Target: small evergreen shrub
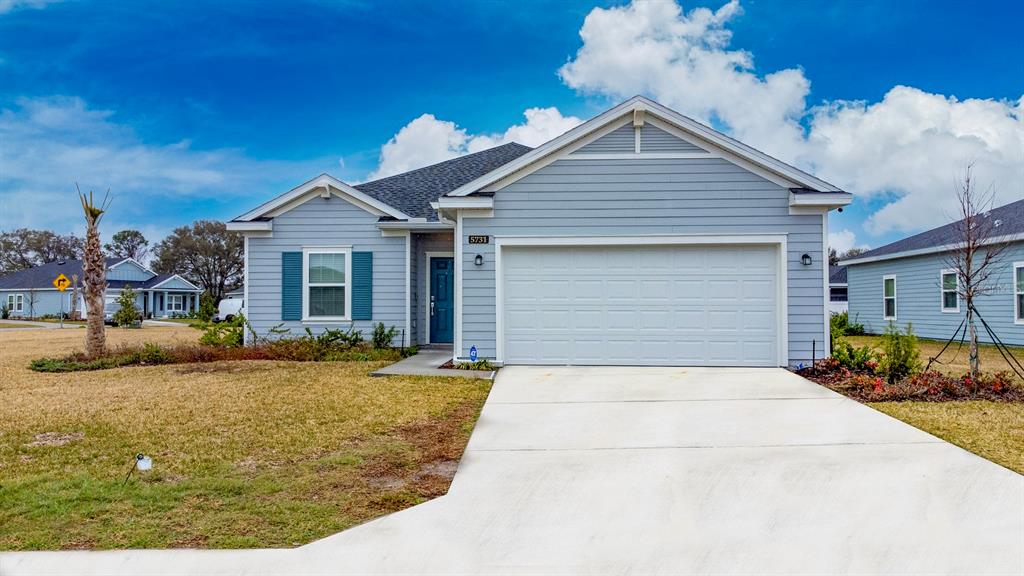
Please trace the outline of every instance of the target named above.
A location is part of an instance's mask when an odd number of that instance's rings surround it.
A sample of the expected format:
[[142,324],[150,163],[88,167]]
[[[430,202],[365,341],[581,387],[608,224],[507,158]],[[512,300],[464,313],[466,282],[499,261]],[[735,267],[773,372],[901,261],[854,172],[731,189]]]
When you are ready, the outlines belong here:
[[212,296],[208,292],[203,292],[200,296],[200,303],[198,311],[195,313],[195,317],[205,322],[210,322],[217,313],[217,306]]
[[392,325],[389,329],[386,329],[383,323],[379,322],[374,326],[374,330],[372,336],[372,344],[375,349],[379,349],[390,348],[394,339],[398,334],[398,329]]
[[5,319],[5,320],[10,318],[10,314],[11,312],[7,304],[0,304],[0,319]]
[[131,327],[142,322],[141,314],[135,304],[136,296],[136,292],[132,289],[130,285],[125,285],[116,301],[118,309],[114,314],[112,319],[115,325],[122,327]]
[[869,346],[855,347],[843,338],[839,338],[834,342],[832,357],[837,362],[839,366],[852,371],[863,372],[873,372],[878,365],[874,352]]
[[480,359],[474,362],[460,362],[454,365],[455,369],[464,370],[489,371],[494,371],[495,367],[486,359]]
[[200,343],[210,346],[223,347],[239,347],[243,345],[244,341],[244,332],[246,325],[246,319],[242,314],[238,314],[231,321],[214,324],[214,323],[205,324],[204,332],[200,338]]
[[894,323],[890,322],[882,338],[882,348],[883,352],[878,365],[877,372],[891,384],[895,383],[913,374],[920,372],[922,368],[917,338],[912,331],[912,326],[908,324],[906,332],[902,332]]

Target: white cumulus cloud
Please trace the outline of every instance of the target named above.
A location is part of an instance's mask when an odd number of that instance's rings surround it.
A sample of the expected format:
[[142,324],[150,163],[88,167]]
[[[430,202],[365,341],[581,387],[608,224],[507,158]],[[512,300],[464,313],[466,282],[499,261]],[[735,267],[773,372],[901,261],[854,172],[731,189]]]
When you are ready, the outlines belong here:
[[828,239],[829,247],[835,250],[840,255],[854,247],[863,248],[868,248],[863,245],[858,245],[855,233],[847,229],[843,229],[838,231],[828,233]]
[[559,135],[581,123],[581,119],[571,116],[564,116],[555,108],[530,108],[524,112],[525,122],[510,127],[500,134],[470,134],[454,122],[436,118],[433,114],[425,113],[407,124],[381,148],[380,162],[377,169],[368,176],[369,180],[393,175],[506,143],[515,142],[534,147]]

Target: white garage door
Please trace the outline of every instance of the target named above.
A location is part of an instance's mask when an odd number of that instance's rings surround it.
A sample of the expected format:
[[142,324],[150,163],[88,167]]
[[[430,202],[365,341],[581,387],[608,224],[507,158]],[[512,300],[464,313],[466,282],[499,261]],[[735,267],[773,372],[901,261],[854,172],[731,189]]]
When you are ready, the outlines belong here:
[[513,364],[777,366],[778,360],[777,246],[630,246],[546,247],[506,246],[502,249],[504,361]]

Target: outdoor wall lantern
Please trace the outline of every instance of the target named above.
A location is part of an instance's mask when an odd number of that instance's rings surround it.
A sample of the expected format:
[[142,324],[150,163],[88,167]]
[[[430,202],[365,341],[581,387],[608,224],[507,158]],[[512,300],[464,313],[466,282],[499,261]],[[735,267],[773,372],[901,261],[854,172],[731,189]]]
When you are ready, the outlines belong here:
[[812,264],[812,259],[810,255],[806,253],[801,256],[801,263],[806,266],[808,266]]
[[483,256],[480,254],[476,254],[474,260],[474,264],[477,266],[482,266],[484,261]]

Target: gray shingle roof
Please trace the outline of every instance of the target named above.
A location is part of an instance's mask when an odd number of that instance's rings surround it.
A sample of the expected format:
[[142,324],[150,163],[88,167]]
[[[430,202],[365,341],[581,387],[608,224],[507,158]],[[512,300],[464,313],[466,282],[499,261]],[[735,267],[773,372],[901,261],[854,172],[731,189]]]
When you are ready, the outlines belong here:
[[[958,221],[908,237],[858,255],[854,259],[866,258],[890,255],[903,252],[918,250],[953,244],[957,242],[957,225],[963,221]],[[990,210],[987,217],[1000,223],[995,229],[994,233],[1000,237],[1024,233],[1024,199]]]
[[353,186],[354,188],[411,216],[436,220],[436,212],[430,207],[430,203],[436,201],[443,195],[529,152],[532,148],[516,143],[510,143],[499,146],[400,174]]
[[[47,263],[40,266],[14,272],[0,277],[0,290],[48,289],[53,288],[52,281],[61,273],[70,278],[75,274],[82,278],[82,260],[67,260]],[[108,288],[119,289],[129,284],[135,289],[143,289],[157,285],[173,276],[173,274],[158,274],[145,281],[108,280]],[[106,258],[107,268],[123,260],[123,258]]]
[[842,266],[830,265],[829,270],[829,284],[847,284],[847,266]]

